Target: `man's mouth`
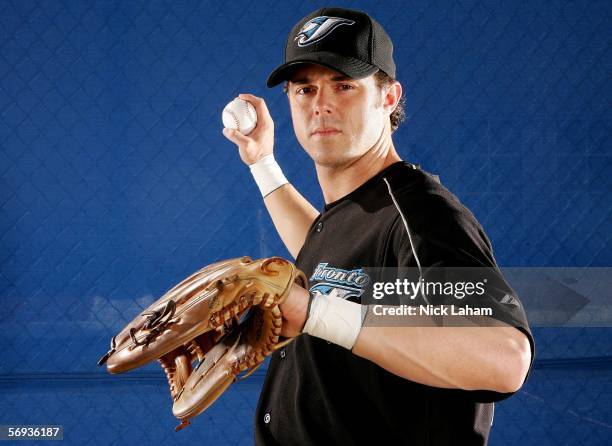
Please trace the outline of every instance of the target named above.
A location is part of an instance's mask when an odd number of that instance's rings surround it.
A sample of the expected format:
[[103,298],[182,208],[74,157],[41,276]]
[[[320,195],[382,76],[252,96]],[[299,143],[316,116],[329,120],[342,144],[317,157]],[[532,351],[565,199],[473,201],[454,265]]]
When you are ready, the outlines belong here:
[[321,136],[328,136],[340,133],[340,130],[336,128],[332,127],[321,127],[316,129],[311,133],[311,137],[316,135]]

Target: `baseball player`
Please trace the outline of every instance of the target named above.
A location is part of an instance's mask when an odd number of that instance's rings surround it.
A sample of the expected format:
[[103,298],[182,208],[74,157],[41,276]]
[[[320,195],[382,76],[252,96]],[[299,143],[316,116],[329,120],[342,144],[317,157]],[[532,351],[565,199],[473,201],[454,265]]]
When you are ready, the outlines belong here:
[[284,63],[271,74],[266,84],[271,87],[284,83],[297,140],[313,161],[326,205],[319,213],[287,180],[273,157],[274,124],[263,99],[247,94],[238,96],[254,104],[258,117],[257,127],[247,136],[225,128],[224,135],[238,146],[241,159],[249,166],[278,232],[299,267],[309,278],[309,290],[295,285],[282,307],[285,334],[299,337],[272,356],[254,420],[256,444],[307,445],[342,444],[486,445],[493,419],[494,403],[515,393],[525,381],[533,360],[534,343],[522,306],[510,288],[480,296],[497,310],[492,318],[501,321],[496,327],[370,326],[364,323],[360,298],[369,279],[364,267],[413,267],[424,272],[430,267],[488,267],[498,271],[489,240],[472,213],[432,175],[399,158],[391,136],[402,116],[402,85],[397,81],[392,42],[380,24],[362,11],[323,7],[299,21],[288,36]]

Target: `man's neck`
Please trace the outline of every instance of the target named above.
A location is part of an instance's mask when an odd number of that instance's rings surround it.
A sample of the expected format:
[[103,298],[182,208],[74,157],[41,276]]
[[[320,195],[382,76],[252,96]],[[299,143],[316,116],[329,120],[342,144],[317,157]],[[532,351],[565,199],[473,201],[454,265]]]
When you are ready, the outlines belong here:
[[326,203],[331,203],[349,194],[381,171],[392,164],[401,160],[395,149],[389,131],[383,131],[383,134],[377,143],[361,157],[345,165],[331,167],[316,165],[317,174],[324,198]]

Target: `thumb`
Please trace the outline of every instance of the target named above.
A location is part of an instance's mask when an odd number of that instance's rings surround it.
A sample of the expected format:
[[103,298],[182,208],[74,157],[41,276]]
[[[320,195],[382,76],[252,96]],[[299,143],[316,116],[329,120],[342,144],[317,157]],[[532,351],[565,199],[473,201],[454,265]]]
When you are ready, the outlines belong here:
[[223,128],[222,132],[224,136],[232,142],[239,146],[247,145],[251,139],[234,129]]

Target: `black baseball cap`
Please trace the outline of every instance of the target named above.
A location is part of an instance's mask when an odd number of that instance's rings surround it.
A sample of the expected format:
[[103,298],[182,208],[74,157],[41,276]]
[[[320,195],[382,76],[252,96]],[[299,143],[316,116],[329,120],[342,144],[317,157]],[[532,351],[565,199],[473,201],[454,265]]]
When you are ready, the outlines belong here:
[[361,11],[339,8],[322,8],[301,19],[293,28],[288,38],[285,49],[285,63],[274,70],[267,80],[267,87],[273,87],[290,78],[292,72],[302,64],[313,63],[333,69],[353,79],[364,78],[380,70],[395,79],[396,67],[393,58],[393,46],[390,38],[381,25],[367,14]]

